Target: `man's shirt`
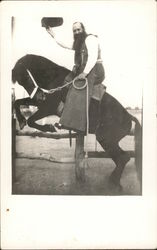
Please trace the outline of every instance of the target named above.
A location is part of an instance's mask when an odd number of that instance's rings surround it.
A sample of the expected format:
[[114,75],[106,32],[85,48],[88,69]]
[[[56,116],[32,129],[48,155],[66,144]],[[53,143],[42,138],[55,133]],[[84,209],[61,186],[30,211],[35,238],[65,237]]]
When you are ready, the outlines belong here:
[[97,62],[98,54],[98,50],[99,46],[98,39],[97,37],[93,35],[89,35],[85,40],[85,42],[87,49],[88,53],[88,57],[86,65],[84,69],[84,73],[88,74],[92,69],[96,63]]

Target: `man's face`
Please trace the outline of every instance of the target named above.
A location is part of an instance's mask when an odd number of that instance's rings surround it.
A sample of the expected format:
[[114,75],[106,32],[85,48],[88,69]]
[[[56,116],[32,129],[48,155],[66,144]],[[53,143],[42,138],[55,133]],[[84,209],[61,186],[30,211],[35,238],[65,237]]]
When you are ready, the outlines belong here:
[[78,23],[74,23],[73,26],[73,33],[74,39],[73,48],[75,51],[79,51],[83,42],[84,42],[86,35],[86,33],[84,29],[81,24],[82,23],[76,22]]
[[83,29],[80,23],[75,23],[73,26],[73,33],[75,38],[75,35],[80,34],[84,33],[83,32]]

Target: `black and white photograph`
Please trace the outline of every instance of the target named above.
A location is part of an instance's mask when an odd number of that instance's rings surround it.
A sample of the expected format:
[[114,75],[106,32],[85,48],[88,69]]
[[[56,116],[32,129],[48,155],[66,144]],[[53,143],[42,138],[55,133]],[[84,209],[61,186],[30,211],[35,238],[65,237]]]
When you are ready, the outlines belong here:
[[[13,194],[79,195],[142,195],[142,90],[143,78],[140,74],[139,66],[142,53],[141,45],[142,37],[139,32],[141,28],[140,24],[135,30],[131,28],[138,21],[128,19],[128,27],[126,31],[122,19],[115,20],[112,16],[103,17],[104,11],[96,19],[92,20],[81,12],[73,8],[73,13],[69,14],[61,9],[60,16],[40,16],[18,17],[12,16],[12,49],[13,53],[12,86],[12,110],[13,114],[12,129],[13,142],[12,149],[13,164],[12,169],[13,178],[12,189]],[[119,14],[123,15],[125,10],[121,9]],[[83,4],[84,8],[88,8],[88,4]],[[101,23],[105,24],[103,30]],[[109,22],[113,25],[108,27]]]
[[[134,221],[139,220],[140,228],[145,212],[141,212],[142,201],[150,192],[152,201],[156,201],[153,191],[156,186],[155,152],[156,96],[156,30],[156,1],[113,1],[19,1],[2,1],[1,9],[2,17],[2,44],[1,48],[2,56],[2,109],[1,113],[3,122],[1,128],[2,139],[5,144],[2,157],[2,193],[3,185],[7,187],[3,194],[9,197],[5,201],[7,214],[16,212],[19,219],[32,211],[28,204],[35,204],[34,211],[38,207],[36,216],[28,217],[28,221],[39,218],[47,229],[46,221],[41,218],[42,211],[41,207],[49,201],[51,205],[47,209],[48,214],[52,212],[56,229],[52,230],[55,236],[52,241],[49,230],[43,237],[44,227],[38,235],[39,241],[31,235],[35,226],[35,221],[30,231],[25,234],[19,233],[20,227],[25,233],[28,226],[27,215],[24,220],[26,227],[19,224],[15,238],[12,236],[8,244],[4,241],[4,249],[19,247],[23,249],[92,248],[140,247],[153,246],[157,243],[154,238],[156,225],[150,226],[154,231],[145,246],[141,239],[147,233],[149,227],[139,236],[140,229],[134,229],[131,246],[129,241]],[[82,227],[79,221],[84,209],[93,217],[94,231],[86,237],[80,232],[85,220],[82,220]],[[123,224],[121,231],[125,231],[123,227],[128,219],[131,226],[125,239],[117,231],[118,225]],[[74,234],[71,227],[66,230],[66,225],[57,220],[60,216],[68,224],[74,224],[73,219],[77,217],[76,221],[79,225]],[[103,229],[102,224],[98,229],[99,233],[96,237],[97,222],[107,222],[107,227]],[[101,217],[98,210],[96,216],[92,212],[96,207],[96,203],[101,205],[100,214],[106,217]],[[71,214],[72,218],[66,219],[65,210],[70,215],[73,206],[77,206],[77,210]],[[112,242],[112,225],[118,220],[113,230],[114,239]],[[154,202],[152,212],[154,216],[157,204]],[[9,236],[13,230],[14,222],[9,228]],[[128,218],[129,212],[133,214],[133,219]],[[67,203],[69,198],[73,205],[68,209],[71,203]],[[4,230],[4,240],[8,232]],[[26,245],[21,241],[26,237]],[[102,233],[107,231],[106,237]],[[149,224],[146,219],[145,226]],[[91,209],[90,202],[94,205]],[[87,214],[88,229],[89,219]],[[131,201],[135,201],[135,207]],[[141,215],[136,218],[137,213]]]

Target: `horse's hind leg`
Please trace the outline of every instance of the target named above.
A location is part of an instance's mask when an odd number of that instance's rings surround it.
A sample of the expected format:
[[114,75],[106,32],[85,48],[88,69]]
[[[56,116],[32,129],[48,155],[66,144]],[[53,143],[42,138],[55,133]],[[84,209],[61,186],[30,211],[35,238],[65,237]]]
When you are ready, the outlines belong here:
[[29,118],[27,121],[28,126],[32,127],[44,132],[56,132],[56,131],[55,127],[51,124],[47,124],[43,125],[37,124],[36,121],[37,121],[49,115],[50,114],[48,114],[41,112],[40,108],[39,110],[36,111],[38,112],[36,112],[30,117]]
[[111,158],[114,162],[116,166],[116,167],[113,171],[110,176],[110,184],[113,184],[118,187],[121,188],[120,184],[120,180],[125,166],[130,159],[130,158],[127,152],[123,151],[116,142],[112,143],[106,143],[105,140],[101,140],[100,142],[99,140],[100,145],[102,146],[105,151],[107,151]]

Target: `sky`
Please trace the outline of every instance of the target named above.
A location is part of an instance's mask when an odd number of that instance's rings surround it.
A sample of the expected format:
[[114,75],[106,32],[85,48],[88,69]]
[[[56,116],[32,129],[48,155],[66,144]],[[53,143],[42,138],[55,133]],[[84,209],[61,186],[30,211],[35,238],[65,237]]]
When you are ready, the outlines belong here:
[[[28,14],[25,9],[23,4],[20,11],[15,12],[14,19],[14,26],[12,40],[12,66],[21,57],[29,53],[44,56],[62,66],[72,69],[73,63],[73,52],[59,47],[52,38],[41,25],[41,18],[45,16],[56,17],[63,17],[64,22],[63,25],[53,29],[57,38],[68,45],[72,44],[73,39],[72,30],[72,24],[76,21],[81,21],[85,26],[87,33],[97,34],[99,38],[102,53],[102,57],[106,76],[103,84],[107,85],[107,91],[121,102],[125,106],[137,107],[142,107],[142,92],[144,84],[151,84],[151,81],[147,82],[155,71],[156,39],[155,33],[156,15],[154,6],[151,1],[132,1],[129,0],[125,1],[65,1],[57,1],[47,2],[47,5],[43,5],[42,1],[37,6],[33,5]],[[17,94],[22,92],[18,87]]]

